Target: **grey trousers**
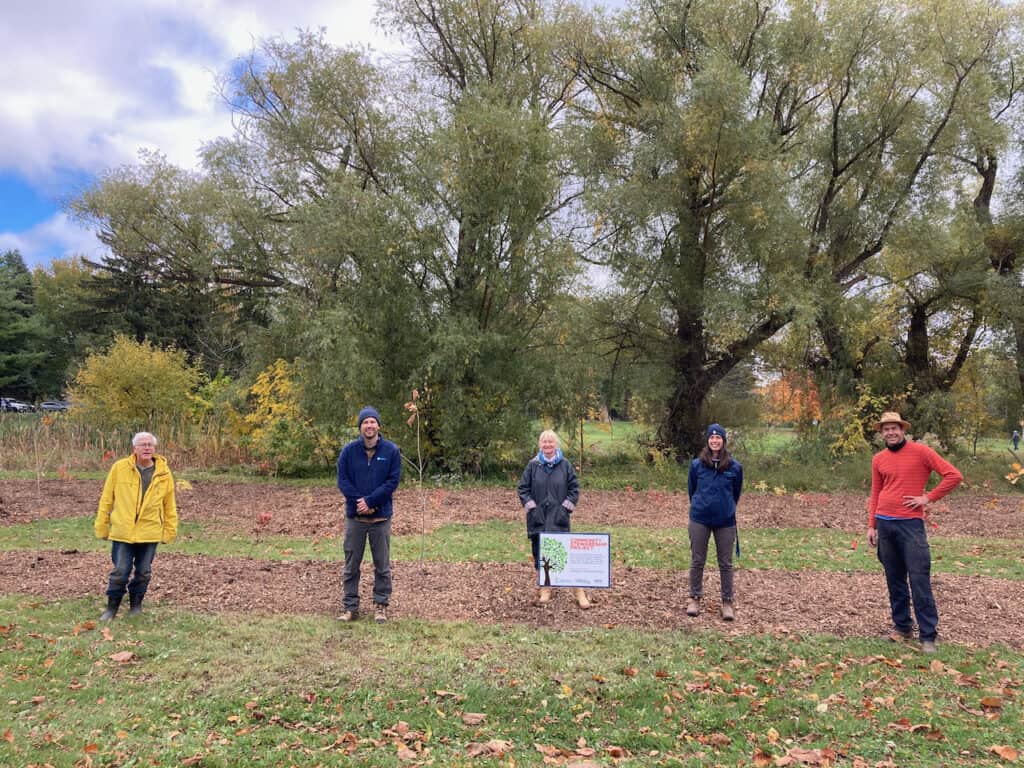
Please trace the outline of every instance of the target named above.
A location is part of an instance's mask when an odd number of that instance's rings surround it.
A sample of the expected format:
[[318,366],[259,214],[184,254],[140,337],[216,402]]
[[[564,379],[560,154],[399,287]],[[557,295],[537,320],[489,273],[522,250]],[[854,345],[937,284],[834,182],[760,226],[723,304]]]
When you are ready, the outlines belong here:
[[700,598],[703,593],[703,574],[708,552],[710,537],[714,536],[721,583],[721,598],[723,602],[733,602],[733,550],[736,544],[737,530],[735,525],[727,527],[711,528],[690,520],[688,528],[691,550],[691,562],[689,574],[689,597]]
[[359,593],[360,569],[368,539],[374,566],[374,578],[373,601],[378,604],[388,605],[392,589],[390,554],[390,541],[391,519],[373,523],[346,517],[344,538],[343,603],[345,609],[358,611],[360,602]]

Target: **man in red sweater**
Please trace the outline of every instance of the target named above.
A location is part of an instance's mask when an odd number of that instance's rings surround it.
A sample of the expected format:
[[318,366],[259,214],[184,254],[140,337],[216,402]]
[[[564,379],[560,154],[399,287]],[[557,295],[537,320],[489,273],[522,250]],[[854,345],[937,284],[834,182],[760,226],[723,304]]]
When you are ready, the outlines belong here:
[[[912,426],[895,412],[885,412],[876,426],[885,441],[885,449],[875,455],[872,461],[872,486],[867,537],[870,545],[877,546],[877,555],[885,571],[895,632],[892,637],[896,640],[909,640],[912,636],[910,604],[912,598],[923,653],[934,653],[936,649],[938,614],[930,582],[930,552],[925,527],[926,506],[941,499],[963,481],[962,474],[927,445],[907,441],[904,432]],[[925,487],[933,471],[943,479],[931,492],[925,494]]]

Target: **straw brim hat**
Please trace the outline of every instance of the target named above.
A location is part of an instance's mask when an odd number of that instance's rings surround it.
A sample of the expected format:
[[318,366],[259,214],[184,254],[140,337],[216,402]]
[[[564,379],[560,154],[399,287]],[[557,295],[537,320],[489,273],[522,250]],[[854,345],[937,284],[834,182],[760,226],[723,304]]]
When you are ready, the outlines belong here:
[[876,431],[881,431],[883,425],[889,423],[898,423],[904,431],[909,430],[911,426],[910,422],[903,420],[898,412],[884,412],[875,426]]

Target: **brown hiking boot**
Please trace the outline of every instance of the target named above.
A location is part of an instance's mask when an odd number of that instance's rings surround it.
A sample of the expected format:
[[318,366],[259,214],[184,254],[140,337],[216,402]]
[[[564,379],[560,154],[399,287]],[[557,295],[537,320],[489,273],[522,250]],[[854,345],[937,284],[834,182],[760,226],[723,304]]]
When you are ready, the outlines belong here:
[[913,637],[911,632],[903,632],[894,628],[887,636],[887,638],[890,642],[901,643],[906,643],[911,641]]
[[358,611],[350,609],[345,609],[337,618],[337,620],[343,622],[353,622],[358,620]]
[[922,653],[929,654],[933,654],[937,652],[937,643],[933,640],[922,640],[921,645],[921,649]]
[[552,591],[550,587],[541,587],[539,593],[539,603],[544,604],[550,602],[552,595]]
[[690,597],[687,603],[686,614],[691,617],[695,617],[699,615],[700,611],[700,603],[699,598]]
[[377,624],[388,622],[388,617],[387,610],[388,606],[384,604],[376,604],[374,620]]
[[724,621],[731,622],[735,620],[735,613],[733,605],[731,602],[723,602],[720,609],[721,616]]

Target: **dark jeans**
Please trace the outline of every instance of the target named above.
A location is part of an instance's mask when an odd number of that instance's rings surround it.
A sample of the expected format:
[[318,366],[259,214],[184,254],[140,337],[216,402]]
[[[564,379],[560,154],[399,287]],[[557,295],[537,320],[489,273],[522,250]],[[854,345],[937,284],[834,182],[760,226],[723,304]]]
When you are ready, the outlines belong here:
[[910,604],[912,600],[921,640],[935,640],[937,635],[938,614],[930,582],[930,551],[923,519],[893,520],[876,519],[877,537],[877,554],[885,572],[888,588],[893,624],[898,631],[908,635],[912,630]]
[[390,519],[374,523],[366,522],[351,518],[346,518],[343,549],[345,558],[343,577],[344,598],[343,603],[345,609],[358,611],[360,602],[359,593],[360,569],[368,539],[375,570],[373,601],[378,604],[388,605],[392,589],[390,554],[390,537],[391,523]]
[[141,597],[146,593],[152,574],[152,565],[157,549],[157,542],[135,544],[112,541],[111,557],[114,567],[109,576],[107,596],[120,601],[127,590],[131,595]]
[[714,536],[721,583],[721,602],[733,602],[734,593],[733,563],[732,558],[737,536],[737,529],[735,525],[726,527],[711,528],[691,520],[688,527],[691,550],[691,562],[689,576],[689,593],[691,597],[700,598],[703,592],[703,575],[711,536]]

